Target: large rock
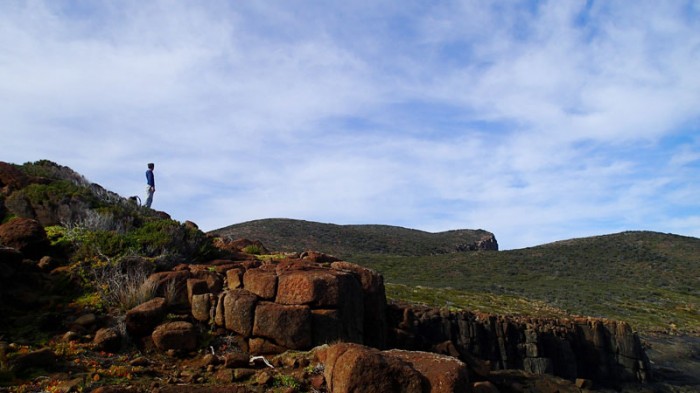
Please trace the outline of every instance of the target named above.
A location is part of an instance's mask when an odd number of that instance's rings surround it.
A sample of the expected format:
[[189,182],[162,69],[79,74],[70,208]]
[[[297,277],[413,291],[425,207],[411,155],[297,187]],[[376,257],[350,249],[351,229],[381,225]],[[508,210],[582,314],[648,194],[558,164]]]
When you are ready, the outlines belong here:
[[227,291],[227,295],[223,297],[224,311],[224,323],[226,328],[235,332],[245,337],[250,337],[253,331],[255,307],[257,303],[258,299],[256,295],[246,290],[240,289]]
[[245,273],[243,279],[245,289],[253,293],[263,299],[270,300],[274,299],[277,291],[277,274],[274,265],[266,265],[256,269],[248,269]]
[[[312,270],[294,270],[285,272],[279,275],[276,302],[281,304],[296,305],[300,305],[307,304],[313,307],[327,308],[332,307],[338,307],[348,296],[362,296],[361,291],[356,291],[360,288],[352,285],[346,282],[355,278],[346,273],[321,268]],[[346,293],[350,290],[355,290],[355,293]]]
[[184,321],[176,321],[167,323],[157,326],[153,332],[152,337],[154,343],[157,348],[162,351],[172,350],[185,352],[194,351],[197,347],[197,331],[191,323]]
[[324,375],[329,391],[336,393],[356,392],[377,393],[408,392],[421,393],[428,390],[427,380],[409,364],[396,357],[388,356],[376,349],[348,343],[342,343],[319,349],[316,353],[320,361],[324,366]]
[[209,293],[204,293],[206,294],[193,295],[191,301],[191,312],[193,317],[197,320],[202,322],[206,322],[212,319],[212,315],[211,311],[214,300],[214,296]]
[[125,321],[127,332],[132,335],[139,337],[149,335],[153,330],[163,319],[167,312],[167,305],[165,299],[158,297],[137,306],[127,312]]
[[49,248],[49,243],[44,229],[38,221],[32,219],[22,218],[15,218],[4,224],[0,225],[0,241],[3,245],[17,249],[29,258],[39,258],[45,254]]
[[56,365],[57,358],[54,352],[49,348],[44,348],[38,350],[18,355],[10,361],[10,366],[14,372],[22,372],[28,369],[37,368],[50,368]]
[[253,330],[253,335],[268,338],[272,340],[276,343],[289,349],[304,350],[310,348],[312,342],[311,333],[311,312],[309,306],[293,305],[284,305],[268,302],[259,302],[256,307]]
[[450,393],[465,392],[469,385],[468,370],[466,365],[460,360],[450,356],[440,355],[432,353],[397,350],[390,350],[382,353],[386,356],[397,358],[407,363],[422,375],[428,382],[431,393]]
[[96,350],[108,352],[113,353],[118,352],[121,346],[121,335],[116,329],[112,328],[100,328],[95,334],[93,341]]
[[[309,305],[312,309],[329,310],[337,310],[337,313],[321,312],[316,314],[313,320],[316,324],[313,328],[315,333],[314,342],[318,344],[339,340],[359,343],[363,343],[364,321],[365,317],[362,287],[357,277],[349,272],[325,268],[307,263],[297,265],[293,264],[279,270],[279,275],[276,302],[280,304],[299,305]],[[328,327],[338,327],[341,329],[323,330]]]

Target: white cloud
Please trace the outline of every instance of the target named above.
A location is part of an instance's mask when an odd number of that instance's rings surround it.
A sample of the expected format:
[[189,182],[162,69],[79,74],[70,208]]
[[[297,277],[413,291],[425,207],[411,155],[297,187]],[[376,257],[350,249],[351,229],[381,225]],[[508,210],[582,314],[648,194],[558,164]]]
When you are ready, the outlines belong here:
[[140,194],[145,163],[155,160],[158,189],[154,206],[169,211],[177,220],[192,219],[207,230],[249,219],[280,216],[340,223],[386,223],[431,230],[482,228],[493,231],[505,249],[565,238],[639,227],[677,228],[690,231],[699,206],[691,197],[697,189],[697,141],[672,142],[674,137],[695,132],[700,98],[698,11],[675,3],[569,2],[372,2],[297,5],[265,2],[227,3],[122,2],[118,4],[33,1],[0,4],[0,75],[0,88],[3,160],[15,162],[49,158],[85,174],[88,178],[124,195]]

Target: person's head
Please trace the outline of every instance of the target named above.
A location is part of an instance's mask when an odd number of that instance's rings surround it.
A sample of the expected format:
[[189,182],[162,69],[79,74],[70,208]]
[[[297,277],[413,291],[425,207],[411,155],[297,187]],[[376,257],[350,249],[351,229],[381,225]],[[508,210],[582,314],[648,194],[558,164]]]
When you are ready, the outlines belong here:
[[154,163],[148,163],[148,169],[149,169],[153,170],[154,168]]

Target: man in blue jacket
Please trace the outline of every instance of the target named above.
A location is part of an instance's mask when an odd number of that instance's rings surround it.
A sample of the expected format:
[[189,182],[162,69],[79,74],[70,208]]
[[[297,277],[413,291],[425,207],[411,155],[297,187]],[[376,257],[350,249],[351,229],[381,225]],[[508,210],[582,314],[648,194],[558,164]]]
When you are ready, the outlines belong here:
[[146,191],[146,199],[145,206],[150,208],[153,200],[153,195],[155,191],[155,184],[153,171],[154,167],[154,163],[148,163],[148,169],[146,172],[146,178],[147,182]]

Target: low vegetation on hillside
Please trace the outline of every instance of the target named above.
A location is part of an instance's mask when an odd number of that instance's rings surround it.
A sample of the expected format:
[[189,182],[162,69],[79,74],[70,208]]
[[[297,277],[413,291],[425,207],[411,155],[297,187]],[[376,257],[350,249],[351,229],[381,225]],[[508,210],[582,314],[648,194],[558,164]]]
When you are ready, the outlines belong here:
[[[378,255],[357,256],[354,261],[382,272],[388,284],[388,295],[433,304],[453,304],[486,311],[507,311],[523,314],[537,313],[570,314],[603,317],[628,321],[639,330],[700,332],[700,239],[652,232],[625,232],[617,234],[564,241],[520,250],[413,257]],[[428,287],[430,291],[406,290],[414,287]]]

